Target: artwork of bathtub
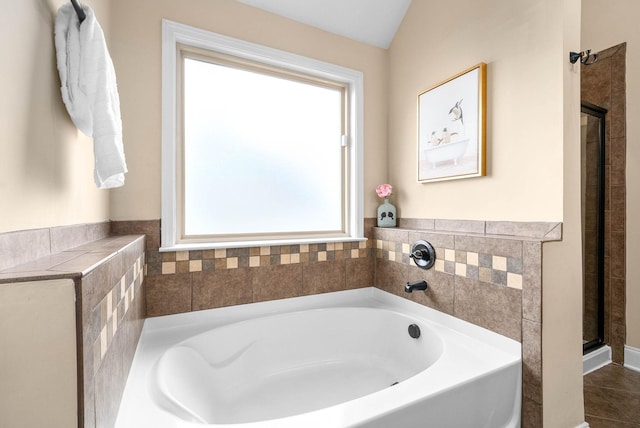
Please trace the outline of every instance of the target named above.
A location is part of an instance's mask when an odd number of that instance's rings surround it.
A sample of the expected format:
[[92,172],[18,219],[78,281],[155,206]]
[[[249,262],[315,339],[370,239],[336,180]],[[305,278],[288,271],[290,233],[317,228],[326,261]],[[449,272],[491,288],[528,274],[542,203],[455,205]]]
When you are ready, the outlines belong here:
[[147,319],[141,337],[120,408],[116,428],[222,427],[231,428],[286,428],[377,427],[381,428],[450,427],[519,427],[521,399],[521,348],[518,342],[375,288],[361,289]]
[[436,168],[437,164],[441,162],[452,162],[457,166],[458,161],[462,158],[467,150],[469,138],[464,139],[447,143],[442,143],[436,146],[427,146],[427,148],[423,149],[423,159],[430,164],[432,168]]

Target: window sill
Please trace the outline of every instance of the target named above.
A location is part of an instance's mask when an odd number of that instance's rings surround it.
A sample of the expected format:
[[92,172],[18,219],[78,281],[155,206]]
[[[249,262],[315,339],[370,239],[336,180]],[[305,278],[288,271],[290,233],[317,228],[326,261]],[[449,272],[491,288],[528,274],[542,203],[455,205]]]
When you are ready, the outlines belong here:
[[161,246],[159,252],[168,252],[191,251],[236,248],[259,247],[276,246],[325,243],[352,242],[365,242],[368,238],[348,237],[327,237],[323,238],[304,239],[268,240],[244,241],[197,243],[177,244],[169,246]]

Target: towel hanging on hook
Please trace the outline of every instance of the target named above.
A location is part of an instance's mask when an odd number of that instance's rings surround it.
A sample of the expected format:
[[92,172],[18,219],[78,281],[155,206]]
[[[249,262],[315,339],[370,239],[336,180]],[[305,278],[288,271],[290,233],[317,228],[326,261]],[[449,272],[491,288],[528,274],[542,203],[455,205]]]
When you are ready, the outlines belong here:
[[124,185],[124,175],[127,171],[122,138],[122,128],[119,98],[114,67],[107,48],[103,32],[90,6],[83,6],[86,20],[79,26],[77,13],[72,4],[65,2],[58,10],[55,21],[55,41],[57,65],[60,76],[62,98],[71,120],[82,133],[93,138],[94,158],[94,179],[98,188],[107,189]]
[[78,16],[80,24],[81,23],[85,20],[86,16],[86,15],[82,7],[77,0],[70,0]]

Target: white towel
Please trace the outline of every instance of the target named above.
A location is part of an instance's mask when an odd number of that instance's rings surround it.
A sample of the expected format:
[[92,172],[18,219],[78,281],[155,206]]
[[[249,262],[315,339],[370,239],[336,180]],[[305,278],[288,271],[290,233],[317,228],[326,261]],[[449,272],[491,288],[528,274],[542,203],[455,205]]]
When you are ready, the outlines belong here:
[[62,98],[73,123],[87,136],[93,137],[94,145],[94,179],[98,188],[110,188],[119,187],[124,184],[124,175],[127,171],[122,140],[122,128],[119,99],[114,68],[105,41],[103,32],[91,8],[83,4],[86,17],[81,24],[73,6],[69,3],[65,3],[58,10],[55,21],[55,44],[57,52],[57,64],[60,75]]

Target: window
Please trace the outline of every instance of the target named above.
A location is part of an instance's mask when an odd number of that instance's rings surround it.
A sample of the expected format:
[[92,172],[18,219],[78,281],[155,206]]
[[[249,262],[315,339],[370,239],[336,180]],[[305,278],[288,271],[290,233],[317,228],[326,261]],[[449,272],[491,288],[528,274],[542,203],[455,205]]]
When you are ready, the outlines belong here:
[[162,250],[270,245],[309,242],[325,242],[363,239],[362,208],[362,73],[341,67],[178,24],[164,20],[163,29]]

